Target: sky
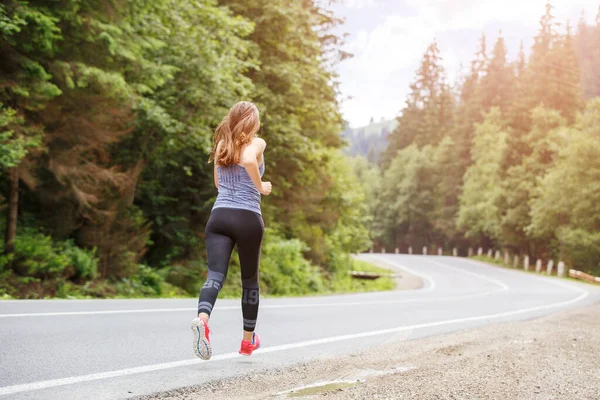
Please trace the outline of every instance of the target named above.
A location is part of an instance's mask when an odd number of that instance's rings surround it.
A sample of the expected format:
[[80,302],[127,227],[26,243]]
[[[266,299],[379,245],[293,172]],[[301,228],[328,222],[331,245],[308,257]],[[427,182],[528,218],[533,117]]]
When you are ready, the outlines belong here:
[[[348,33],[344,50],[354,54],[353,58],[341,62],[336,69],[340,76],[341,107],[344,118],[354,127],[364,126],[373,118],[377,121],[382,118],[391,119],[398,115],[403,106],[409,87],[428,44],[437,39],[449,83],[454,83],[461,74],[461,68],[468,68],[478,45],[481,34],[486,33],[487,46],[490,51],[501,30],[507,44],[509,60],[515,60],[522,39],[527,53],[533,42],[533,38],[538,30],[540,18],[544,14],[546,0],[340,0],[333,8],[336,15],[345,19],[345,23],[337,29],[337,33]],[[575,28],[583,13],[588,24],[593,22],[600,7],[600,0],[555,0],[551,2],[554,8],[553,13],[563,30],[568,20]]]

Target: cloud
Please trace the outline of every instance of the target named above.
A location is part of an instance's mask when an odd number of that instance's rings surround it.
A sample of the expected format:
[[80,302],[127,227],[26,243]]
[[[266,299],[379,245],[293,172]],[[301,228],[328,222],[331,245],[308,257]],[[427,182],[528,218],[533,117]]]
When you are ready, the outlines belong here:
[[[506,0],[502,1],[492,0],[405,0],[405,4],[411,8],[422,19],[434,24],[439,31],[464,29],[482,29],[491,22],[506,22],[523,24],[525,26],[538,26],[538,22],[545,11],[546,0]],[[593,0],[566,0],[558,1],[554,0],[553,5],[553,15],[561,22],[579,15],[581,9],[592,7]]]
[[[353,98],[342,103],[342,113],[355,126],[367,124],[371,116],[391,118],[402,108],[411,81],[427,46],[436,36],[443,44],[440,49],[449,82],[454,83],[458,76],[461,63],[468,66],[475,51],[479,32],[494,29],[490,34],[496,34],[499,25],[507,27],[503,34],[507,38],[512,36],[527,43],[538,27],[539,21],[545,10],[546,0],[505,0],[500,2],[496,0],[344,0],[344,5],[354,18],[354,30],[346,49],[356,56],[339,66],[342,94]],[[597,8],[597,0],[553,0],[553,14],[560,23],[570,19],[575,24],[583,8],[595,15]],[[488,48],[494,45],[488,36]]]
[[342,4],[348,7],[348,8],[359,9],[370,7],[374,5],[375,4],[375,0],[343,0]]

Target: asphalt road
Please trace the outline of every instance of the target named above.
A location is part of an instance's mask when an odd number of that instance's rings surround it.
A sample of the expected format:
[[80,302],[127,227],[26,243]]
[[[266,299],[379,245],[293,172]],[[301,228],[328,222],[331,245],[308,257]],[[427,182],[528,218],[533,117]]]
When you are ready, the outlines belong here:
[[213,357],[208,363],[193,357],[189,322],[195,315],[196,299],[134,300],[0,301],[0,399],[120,399],[205,383],[213,380],[241,375],[245,372],[282,367],[298,362],[351,353],[394,340],[405,340],[471,328],[503,321],[522,320],[549,314],[568,308],[584,306],[600,300],[600,289],[589,285],[499,268],[464,259],[450,257],[365,254],[364,259],[376,259],[422,277],[425,282],[423,289],[350,295],[278,299],[262,299],[257,330],[260,334],[263,347],[251,357],[242,357],[237,354],[241,338],[242,320],[239,300],[218,300],[211,320]]

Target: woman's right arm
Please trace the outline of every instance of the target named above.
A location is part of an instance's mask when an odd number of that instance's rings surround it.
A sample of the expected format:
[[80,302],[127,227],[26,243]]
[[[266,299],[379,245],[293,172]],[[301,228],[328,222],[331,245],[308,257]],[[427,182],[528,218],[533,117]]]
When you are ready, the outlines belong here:
[[259,170],[258,159],[261,158],[266,147],[266,142],[261,138],[254,138],[242,155],[241,164],[246,170],[259,192],[263,195],[269,195],[272,187],[270,182],[262,182]]

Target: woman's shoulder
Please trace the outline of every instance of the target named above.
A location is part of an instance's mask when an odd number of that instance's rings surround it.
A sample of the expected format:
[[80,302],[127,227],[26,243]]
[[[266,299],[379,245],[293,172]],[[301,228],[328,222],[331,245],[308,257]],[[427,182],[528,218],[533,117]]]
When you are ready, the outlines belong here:
[[262,138],[258,137],[254,137],[252,140],[251,144],[259,146],[264,150],[264,149],[266,146],[266,141]]

